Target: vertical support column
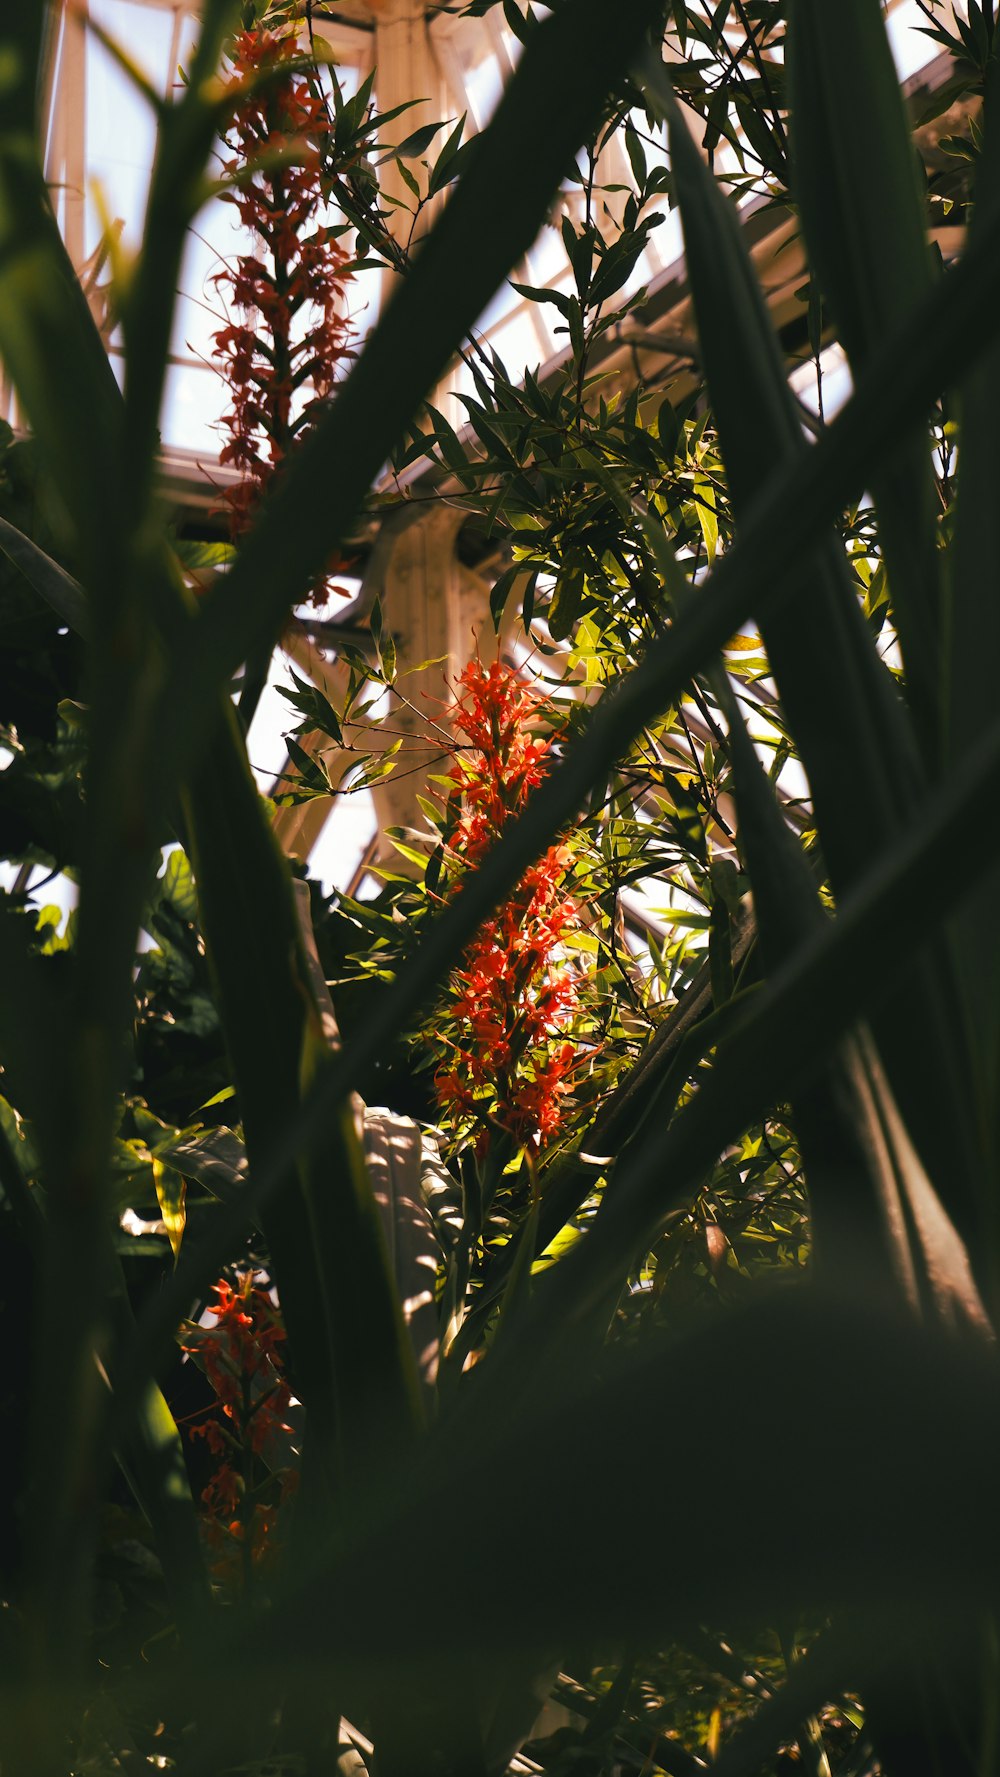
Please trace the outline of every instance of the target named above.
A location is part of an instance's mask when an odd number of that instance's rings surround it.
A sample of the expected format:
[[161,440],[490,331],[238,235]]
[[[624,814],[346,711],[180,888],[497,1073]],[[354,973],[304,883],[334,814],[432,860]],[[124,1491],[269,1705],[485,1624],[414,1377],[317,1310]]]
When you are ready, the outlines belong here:
[[[52,0],[51,18],[44,36],[48,64],[44,72],[39,130],[44,148],[44,172],[74,267],[79,272],[85,261],[85,219],[87,0],[73,7],[68,0]],[[19,420],[15,394],[0,366],[0,416],[17,427]]]
[[[402,136],[429,122],[440,122],[454,115],[454,104],[429,31],[423,0],[369,0],[375,24],[374,56],[379,110],[384,112],[412,100],[422,101],[400,119]],[[437,197],[425,205],[411,242],[408,210],[389,206],[392,231],[400,245],[407,246],[424,237],[443,200]],[[412,208],[416,200],[392,163],[386,163],[381,174],[383,194]],[[455,379],[447,375],[434,393],[434,400],[454,423],[461,416],[450,398]],[[396,274],[388,269],[383,275],[381,303],[390,299]],[[426,176],[417,162],[409,165],[423,196],[426,190]],[[430,160],[447,137],[443,131],[427,153]]]
[[[426,123],[439,121],[448,115],[448,99],[445,82],[435,56],[427,26],[423,0],[369,0],[375,25],[374,55],[379,110],[384,112],[412,100],[424,101],[402,116],[396,126],[404,135]],[[382,170],[382,190],[387,197],[412,207],[415,198],[390,161]],[[410,224],[405,209],[391,209],[393,233],[402,246],[407,244]],[[388,300],[395,274],[387,270],[381,300]],[[427,184],[417,163],[411,168],[423,194]],[[430,213],[423,212],[421,233]]]
[[74,5],[64,0],[57,50],[58,61],[51,87],[49,145],[45,171],[69,256],[79,275],[86,261],[86,147],[87,125],[87,0]]
[[385,621],[396,643],[400,698],[388,724],[402,744],[398,769],[372,788],[380,827],[423,824],[416,796],[428,794],[428,776],[447,768],[446,746],[449,736],[447,710],[456,676],[477,647],[477,622],[489,621],[488,609],[473,612],[463,594],[463,576],[454,545],[465,514],[442,503],[401,532],[387,566],[381,595]]
[[[489,660],[495,648],[488,584],[462,566],[454,547],[464,514],[442,504],[400,532],[378,587],[386,625],[397,647],[397,691],[390,714],[368,730],[345,723],[345,736],[359,751],[380,752],[397,740],[402,742],[394,771],[371,787],[379,829],[394,826],[420,828],[426,825],[417,797],[433,793],[428,778],[447,769],[451,735],[449,709],[458,673],[477,651]],[[273,827],[284,850],[307,858],[331,811],[332,800],[316,799],[292,809],[278,809]],[[340,662],[325,662],[313,645],[300,636],[288,636],[284,644],[291,657],[339,708],[342,704],[348,674]],[[356,754],[327,752],[325,763],[334,783],[352,765]],[[384,840],[375,855],[402,872],[409,867]],[[318,738],[303,742],[310,753],[323,742]]]
[[[447,710],[456,676],[480,645],[485,656],[494,648],[487,590],[463,571],[454,546],[465,512],[443,503],[421,512],[396,535],[374,585],[365,588],[381,597],[385,625],[396,645],[399,695],[383,728],[371,731],[371,751],[398,739],[402,741],[397,769],[371,788],[380,828],[423,824],[417,797],[428,792],[428,776],[441,769],[449,736]],[[454,103],[429,34],[422,0],[368,0],[375,27],[374,55],[379,110],[384,112],[413,99],[426,101],[400,119],[400,135],[454,114]],[[283,847],[306,855],[321,828],[330,804],[314,801],[300,810],[280,811],[274,824]],[[382,169],[383,194],[412,206],[413,196],[390,163]],[[332,687],[337,671],[306,661],[304,648],[293,642],[289,649],[312,676]],[[403,245],[409,242],[409,221],[405,210],[398,210],[393,232]],[[422,210],[419,233],[424,233],[438,202]],[[390,300],[395,273],[385,272],[382,300]],[[388,843],[381,844],[380,855],[405,868]],[[442,388],[432,398],[441,402]]]

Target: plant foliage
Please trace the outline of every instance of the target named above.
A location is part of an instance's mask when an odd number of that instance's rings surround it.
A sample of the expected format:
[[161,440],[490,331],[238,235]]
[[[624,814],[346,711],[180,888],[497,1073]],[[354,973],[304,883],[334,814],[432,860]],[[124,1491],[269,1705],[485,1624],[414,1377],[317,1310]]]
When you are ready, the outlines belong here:
[[[946,163],[920,164],[896,79],[879,0],[695,0],[502,4],[522,55],[493,121],[480,136],[431,120],[392,145],[368,83],[347,99],[305,12],[207,1],[185,86],[161,102],[144,244],[113,290],[127,367],[121,394],[57,230],[35,138],[42,36],[31,7],[0,23],[0,353],[27,429],[0,437],[0,648],[4,662],[0,1050],[0,1209],[6,1342],[0,1759],[33,1777],[148,1763],[185,1772],[690,1773],[987,1777],[996,1764],[998,1117],[995,902],[1000,739],[991,699],[997,535],[1000,107],[993,5],[920,6],[943,59],[935,102],[959,120]],[[336,562],[359,512],[404,504],[420,492],[461,506],[492,566],[493,619],[520,662],[473,660],[433,728],[443,765],[374,900],[331,897],[293,877],[250,769],[232,681],[248,719],[282,629]],[[163,520],[156,445],[178,272],[221,138],[237,144],[222,183],[257,237],[231,288],[242,314],[217,340],[233,396],[227,449],[245,471],[229,558],[196,569]],[[298,677],[288,801],[327,794],[342,752],[366,753],[365,782],[408,761],[377,732],[407,695],[378,605],[367,652],[345,642],[346,705]],[[474,326],[543,226],[563,258],[558,279],[513,290],[554,315],[559,357],[515,374]],[[648,248],[672,211],[683,227],[689,324],[650,346]],[[750,241],[793,225],[805,253],[792,317],[777,334]],[[400,274],[394,295],[350,367],[341,286],[377,264]],[[830,419],[821,374],[836,343],[855,391]],[[942,218],[966,225],[956,263],[939,264],[927,240]],[[456,353],[466,370],[460,422],[436,392]],[[412,197],[411,227],[379,191],[387,163]],[[79,885],[66,926],[38,876]],[[816,372],[815,412],[789,386],[789,359]]]

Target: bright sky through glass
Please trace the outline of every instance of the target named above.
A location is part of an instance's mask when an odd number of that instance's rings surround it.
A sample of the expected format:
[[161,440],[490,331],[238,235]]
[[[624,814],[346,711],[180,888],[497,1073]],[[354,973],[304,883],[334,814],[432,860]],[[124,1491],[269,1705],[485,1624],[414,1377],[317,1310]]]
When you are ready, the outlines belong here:
[[[231,205],[217,199],[203,208],[186,250],[172,340],[172,361],[167,380],[161,430],[165,446],[213,461],[219,452],[218,422],[225,402],[225,390],[212,363],[213,335],[227,320],[223,295],[214,280],[225,260],[246,249],[246,236]],[[88,189],[86,250],[93,253],[101,237],[100,211],[92,188],[97,185],[107,217],[123,223],[123,242],[132,249],[140,241],[155,140],[154,120],[147,103],[102,44],[92,34],[87,47],[86,142]],[[91,15],[165,95],[180,81],[180,70],[189,61],[197,29],[196,13],[191,7],[150,4],[143,0],[90,0]],[[356,299],[360,317],[375,295],[375,283],[363,290],[359,282]],[[353,69],[341,67],[341,82],[348,96],[357,84]]]
[[[224,257],[239,249],[240,231],[231,208],[216,202],[203,211],[186,255],[162,425],[165,446],[212,460],[219,449],[217,426],[224,395],[211,363],[212,334],[224,319],[221,293],[213,281]],[[86,155],[89,180],[98,182],[108,214],[123,221],[125,242],[133,246],[139,237],[154,143],[154,124],[148,105],[93,37],[88,46]],[[477,21],[443,14],[433,20],[430,32],[456,114],[467,109],[470,129],[485,125],[521,50],[497,12]],[[139,63],[160,91],[167,92],[191,54],[197,11],[182,0],[91,0],[91,14]],[[515,376],[557,354],[564,345],[555,308],[528,305],[506,283],[481,319],[480,328]],[[910,77],[935,56],[935,46],[920,28],[925,21],[915,0],[896,0],[888,9],[889,32],[901,79]],[[557,228],[545,227],[522,274],[532,284],[565,286],[569,275]],[[671,216],[654,234],[623,295],[648,282],[680,255],[678,218]],[[97,247],[101,223],[92,197],[87,203],[87,252]],[[361,311],[374,311],[374,279],[372,290],[357,290]],[[623,169],[609,168],[605,176],[613,184]],[[351,71],[341,69],[349,91]],[[458,387],[470,379],[460,373]]]
[[932,40],[920,28],[928,23],[914,0],[900,0],[889,12],[888,30],[899,77],[904,81],[917,73],[940,53]]

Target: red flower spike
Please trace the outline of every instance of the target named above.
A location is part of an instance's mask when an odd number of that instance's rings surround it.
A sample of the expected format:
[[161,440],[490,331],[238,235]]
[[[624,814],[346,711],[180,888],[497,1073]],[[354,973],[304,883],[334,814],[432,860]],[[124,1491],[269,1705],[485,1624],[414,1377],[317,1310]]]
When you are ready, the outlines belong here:
[[[475,1146],[481,1154],[489,1144],[491,1127],[500,1127],[521,1146],[537,1151],[559,1131],[565,1116],[575,1052],[571,1042],[554,1047],[579,1010],[578,987],[558,955],[580,918],[575,903],[561,888],[572,854],[563,842],[552,847],[525,874],[505,906],[481,927],[453,978],[449,1003],[451,1047],[434,1080],[441,1112],[475,1128]],[[449,800],[451,854],[467,868],[479,862],[543,776],[550,742],[530,729],[546,703],[499,660],[486,668],[476,659],[462,671],[453,723],[468,742],[450,773],[455,789]]]
[[[214,335],[215,355],[230,390],[230,407],[222,422],[226,437],[219,460],[238,469],[241,479],[224,493],[233,541],[248,529],[264,494],[292,444],[313,426],[351,352],[352,330],[345,297],[348,253],[320,220],[324,202],[321,145],[330,128],[321,94],[305,73],[291,66],[298,54],[293,26],[279,31],[260,29],[241,33],[234,41],[230,81],[234,102],[228,144],[233,153],[223,169],[235,182],[235,202],[243,226],[255,236],[255,248],[216,276],[243,319],[231,321]],[[245,91],[248,76],[289,63],[287,75],[251,92]],[[344,565],[339,556],[313,584],[311,600],[321,604],[328,594],[328,575]],[[275,156],[293,143],[299,148],[300,164],[275,165]],[[295,393],[309,383],[312,391],[297,401]],[[267,151],[267,167],[256,165]]]
[[212,1571],[227,1586],[241,1585],[246,1579],[244,1547],[256,1563],[280,1545],[280,1504],[291,1496],[297,1483],[296,1454],[290,1443],[291,1427],[284,1421],[292,1398],[280,1363],[285,1331],[280,1314],[267,1292],[255,1286],[252,1273],[246,1273],[237,1289],[225,1278],[213,1286],[217,1301],[210,1306],[216,1325],[187,1327],[183,1349],[197,1354],[216,1397],[216,1406],[188,1428],[190,1438],[202,1438],[218,1464],[202,1494],[204,1538],[219,1556]]

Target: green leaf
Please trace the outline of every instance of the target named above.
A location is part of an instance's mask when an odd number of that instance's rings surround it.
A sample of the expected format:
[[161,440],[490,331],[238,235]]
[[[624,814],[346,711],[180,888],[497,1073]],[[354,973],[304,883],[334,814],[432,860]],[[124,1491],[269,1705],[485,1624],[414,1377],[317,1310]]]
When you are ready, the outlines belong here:
[[[182,1633],[193,1638],[202,1632],[210,1601],[209,1583],[200,1544],[198,1525],[179,1430],[161,1389],[152,1381],[143,1391],[134,1414],[118,1443],[118,1459],[139,1504],[152,1527],[168,1588]],[[120,1270],[111,1307],[118,1350],[127,1350],[135,1334],[135,1324]],[[112,1393],[118,1379],[113,1357],[105,1361]]]
[[504,611],[509,593],[523,573],[521,565],[516,563],[502,570],[494,582],[490,594],[490,608],[495,632],[499,634]]
[[[1000,650],[1000,502],[997,498],[997,465],[1000,460],[1000,345],[994,344],[960,390],[961,424],[956,519],[950,578],[949,645],[947,652],[947,743],[949,759],[956,762],[987,726],[994,703],[993,665]],[[989,1132],[994,1167],[1000,1166],[1000,1139],[996,1085],[1000,1055],[1000,1017],[997,994],[998,962],[995,934],[996,876],[988,878],[967,904],[956,924],[974,1064],[980,1085],[983,1127]],[[984,100],[984,142],[976,180],[971,238],[996,225],[1000,200],[1000,64],[993,59]]]
[[[36,1598],[39,1671],[81,1658],[92,1588],[91,1559],[104,1458],[93,1353],[106,1312],[103,1285],[112,1257],[103,1195],[131,974],[135,932],[149,855],[118,852],[106,897],[94,892],[109,801],[130,821],[133,800],[107,797],[117,770],[116,792],[137,758],[112,746],[111,733],[119,720],[125,728],[148,692],[148,680],[109,649],[103,660],[91,653],[92,726],[87,808],[81,846],[81,914],[73,963],[73,995],[49,1033],[49,1069],[54,1081],[71,1079],[87,1051],[88,1091],[69,1095],[61,1118],[47,1122],[43,1138],[50,1193],[49,1232],[41,1274],[28,1443],[32,1451],[47,1449],[50,1460],[38,1470],[25,1515],[25,1576]],[[59,491],[61,510],[71,527],[74,553],[86,572],[96,618],[111,630],[123,597],[125,540],[120,518],[124,466],[122,408],[113,374],[59,235],[33,139],[40,9],[16,9],[0,18],[0,47],[5,125],[0,142],[0,354],[38,443],[40,459]],[[67,1724],[55,1710],[47,1729],[56,1740]],[[116,920],[121,897],[132,902],[126,924]]]
[[[192,757],[197,745],[198,708],[283,621],[296,589],[307,585],[343,534],[391,448],[446,368],[457,344],[481,314],[503,278],[531,246],[569,159],[585,139],[602,107],[610,83],[636,52],[655,9],[652,0],[624,0],[610,15],[602,0],[573,0],[535,28],[490,126],[473,140],[459,183],[404,282],[382,316],[328,414],[308,438],[265,509],[224,584],[203,596],[197,625],[198,641],[175,665],[176,689],[166,695],[158,746],[167,758]],[[596,32],[604,50],[599,59],[590,52]],[[501,184],[509,197],[498,209],[494,197]],[[557,83],[562,102],[549,103]]]
[[573,310],[573,299],[560,290],[533,286],[521,283],[512,279],[509,286],[530,301],[541,304],[550,303],[557,307],[564,317],[568,318]]
[[[509,824],[485,867],[467,877],[448,910],[431,925],[419,950],[396,974],[390,992],[374,998],[343,1062],[302,1109],[239,1209],[222,1216],[215,1231],[181,1255],[176,1277],[148,1309],[121,1398],[126,1411],[145,1375],[149,1356],[168,1344],[191,1296],[214,1276],[261,1198],[266,1198],[289,1158],[321,1123],[327,1107],[397,1039],[401,1027],[418,1015],[482,920],[505,898],[526,869],[587,800],[590,790],[640,733],[747,622],[753,609],[766,614],[797,584],[803,558],[867,476],[872,463],[926,407],[934,392],[963,370],[1000,330],[1000,255],[996,250],[998,231],[992,226],[872,364],[854,395],[816,445],[778,477],[749,511],[737,545],[719,559],[715,571],[640,664],[588,715],[565,755],[532,795],[521,819]],[[806,980],[808,993],[847,985],[849,1004],[839,1014],[847,1022],[881,979],[881,971],[904,956],[904,944],[923,942],[927,933],[927,906],[922,895],[909,904],[898,880],[889,882],[863,963],[851,980],[842,971],[843,950],[827,973]],[[946,823],[936,811],[930,851],[920,838],[909,886],[934,873],[982,795],[991,793],[988,775],[963,778],[955,785]],[[978,847],[989,839],[989,825],[975,822],[967,831]],[[780,529],[786,548],[775,557],[772,538]],[[839,1031],[835,1020],[824,1034],[832,1042]]]
[[[6,129],[0,149],[0,353],[75,528],[78,555],[88,573],[103,572],[99,596],[113,595],[122,570],[118,550],[122,530],[118,494],[122,461],[122,412],[117,386],[58,231],[31,138]],[[89,449],[81,452],[72,442],[86,435]],[[5,106],[16,102],[12,94],[4,92]]]
[[298,778],[309,792],[314,796],[327,797],[333,793],[332,786],[321,760],[314,757],[292,736],[288,736],[285,743],[288,749],[290,760],[296,768]]
[[294,691],[279,685],[278,689],[281,695],[304,715],[311,726],[332,738],[337,745],[344,745],[340,718],[323,691],[291,669],[291,674],[295,687]]
[[[797,1091],[792,1108],[809,1192],[812,1243],[817,1276],[835,1279],[847,1271],[885,1298],[897,1295],[901,1305],[935,1314],[947,1325],[954,1315],[975,1326],[986,1321],[972,1281],[967,1254],[902,1128],[870,1037],[856,1032]],[[720,671],[712,680],[728,725],[742,847],[750,874],[765,965],[778,968],[793,956],[796,946],[822,937],[827,920],[803,853],[786,826],[773,788],[754,750],[728,680]]]
[[559,641],[569,636],[581,613],[584,588],[583,570],[578,566],[572,566],[564,569],[557,579],[555,590],[548,611],[548,626],[553,639]]
[[705,545],[706,555],[709,566],[714,564],[718,542],[719,530],[715,494],[714,489],[706,477],[696,475],[694,479],[694,500],[699,524]]
[[503,11],[514,37],[523,44],[528,42],[530,33],[538,21],[529,2],[523,14],[516,0],[503,0]]
[[[792,604],[756,614],[789,725],[811,784],[817,821],[834,890],[839,895],[857,880],[869,862],[913,817],[926,790],[913,732],[861,612],[839,543],[827,535],[809,561],[812,596],[808,626]],[[670,115],[669,134],[676,191],[685,231],[687,261],[704,362],[737,522],[737,538],[766,481],[769,463],[803,461],[810,456],[787,384],[785,369],[735,215],[708,172],[666,86],[662,66],[649,76],[652,95]],[[932,1177],[940,1189],[949,1188],[948,1206],[964,1232],[973,1225],[978,1172],[973,1149],[969,1075],[949,960],[940,946],[931,952],[876,1017],[876,1037],[892,1084]],[[835,749],[828,742],[834,730],[841,738]]]
[[133,87],[145,100],[157,119],[163,114],[164,102],[160,94],[139,65],[112,33],[108,32],[96,17],[88,17],[86,28],[93,34]]
[[66,624],[80,634],[85,634],[87,627],[87,602],[78,584],[33,542],[0,517],[0,551],[23,575],[36,592]]
[[[262,1218],[288,1328],[295,1373],[331,1477],[372,1458],[372,1439],[399,1438],[412,1418],[415,1396],[399,1305],[394,1299],[350,1102],[331,1109],[313,1135],[283,1166],[282,1190],[269,1201]],[[320,1008],[316,1003],[288,866],[277,847],[227,707],[220,721],[216,744],[184,795],[202,922],[241,1106],[251,1169],[266,1168],[281,1144],[282,1131],[294,1126],[311,1082],[331,1066]]]
[[385,161],[396,157],[407,158],[416,158],[423,154],[440,130],[446,125],[442,122],[423,125],[408,136],[396,148],[387,150],[379,156],[376,164],[382,165]]
[[626,127],[624,136],[626,149],[637,187],[641,191],[645,185],[647,168],[644,149],[641,141],[633,125],[629,123]]
[[431,171],[428,186],[428,196],[433,196],[456,177],[459,169],[459,158],[467,113],[463,113],[455,127],[446,140]]
[[181,1172],[165,1164],[154,1155],[152,1161],[155,1189],[163,1220],[175,1259],[179,1251],[186,1223],[186,1180]]
[[[249,1705],[277,1660],[351,1674],[361,1695],[388,1668],[399,1691],[421,1696],[437,1674],[460,1671],[478,1686],[495,1667],[498,1646],[543,1665],[553,1646],[601,1645],[613,1625],[626,1623],[639,1646],[664,1647],[701,1621],[795,1620],[843,1606],[841,1631],[797,1664],[774,1737],[786,1743],[806,1708],[849,1688],[857,1670],[892,1671],[911,1624],[985,1609],[990,1575],[978,1557],[1000,1459],[990,1406],[997,1391],[995,1360],[889,1316],[870,1302],[792,1290],[609,1350],[572,1338],[550,1362],[537,1361],[523,1334],[512,1336],[507,1355],[437,1428],[420,1469],[388,1480],[374,1511],[367,1496],[348,1501],[341,1522],[276,1603],[265,1628],[236,1619],[219,1630],[211,1674],[201,1682]],[[663,1525],[724,1521],[736,1493],[757,1525],[773,1510],[774,1455],[794,1423],[809,1481],[782,1503],[780,1560],[769,1534],[739,1537],[723,1561],[707,1560],[700,1537],[663,1537]],[[475,1592],[481,1559],[481,1526],[507,1517],[516,1526],[492,1581],[490,1635],[477,1634],[454,1602]],[[829,1463],[827,1409],[849,1389],[852,1423],[883,1480],[877,1496],[866,1474]],[[726,1777],[747,1777],[774,1762],[751,1738],[725,1765]],[[641,1426],[646,1461],[608,1474],[607,1448],[629,1448]],[[740,1367],[770,1380],[766,1391],[731,1386]],[[383,1598],[391,1585],[409,1605],[388,1621]],[[676,1460],[680,1425],[699,1462]],[[330,1596],[353,1599],[350,1617],[329,1608]],[[182,1671],[185,1687],[198,1679],[193,1659]],[[511,1460],[521,1448],[535,1453],[529,1466]]]
[[639,259],[646,246],[646,232],[644,227],[633,234],[624,234],[604,254],[590,284],[588,299],[591,305],[605,303],[622,288],[632,274]]
[[182,919],[192,922],[197,921],[198,907],[197,893],[190,864],[183,850],[178,847],[170,853],[159,882],[160,892]]
[[[879,0],[858,0],[834,12],[820,0],[794,0],[788,39],[792,109],[792,143],[795,186],[810,256],[818,272],[855,376],[932,283],[922,192],[917,184],[917,160]],[[907,688],[925,757],[933,768],[941,753],[942,594],[935,532],[936,502],[926,430],[921,426],[877,472],[873,484],[893,608],[907,671]],[[849,82],[853,101],[848,115],[843,106],[844,80]]]
[[128,391],[120,484],[116,492],[117,505],[137,521],[144,517],[153,496],[159,423],[181,267],[195,215],[211,191],[204,174],[228,115],[237,103],[236,93],[220,85],[217,72],[238,11],[237,0],[215,0],[201,9],[199,34],[179,97],[163,106],[145,214],[143,244],[130,282],[120,301]]

